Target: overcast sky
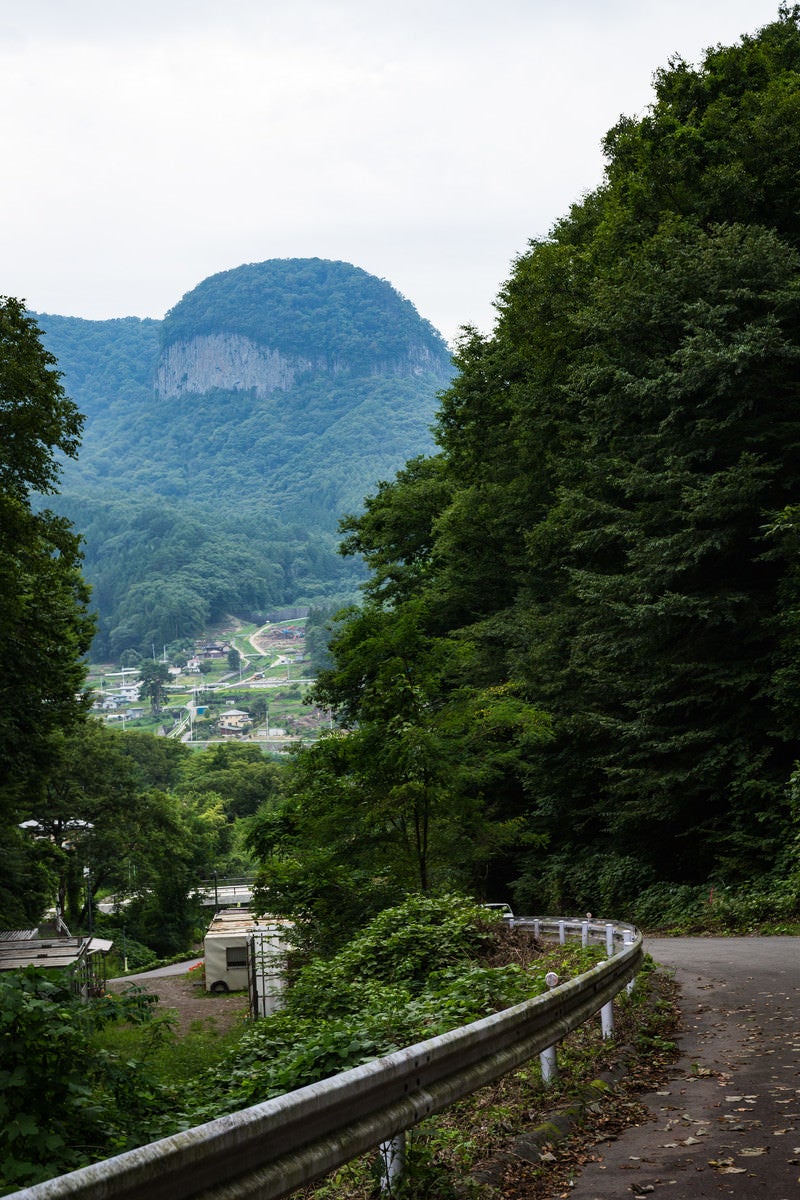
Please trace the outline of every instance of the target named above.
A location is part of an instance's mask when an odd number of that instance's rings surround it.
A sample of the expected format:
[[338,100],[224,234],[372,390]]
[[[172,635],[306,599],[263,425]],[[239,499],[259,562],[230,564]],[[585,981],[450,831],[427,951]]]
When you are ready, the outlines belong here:
[[515,257],[602,178],[601,137],[621,114],[642,114],[652,97],[652,74],[675,53],[694,63],[709,44],[729,44],[777,17],[777,0],[323,0],[0,0],[0,292],[21,297],[36,311],[95,318],[130,315],[159,317],[206,276],[242,264],[281,256],[343,259],[391,281],[449,339],[466,322],[490,330],[495,296]]

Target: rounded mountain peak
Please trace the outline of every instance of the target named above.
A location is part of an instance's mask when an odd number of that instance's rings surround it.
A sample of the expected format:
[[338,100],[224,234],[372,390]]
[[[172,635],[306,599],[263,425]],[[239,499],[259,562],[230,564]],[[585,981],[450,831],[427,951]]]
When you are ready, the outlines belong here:
[[247,264],[210,276],[188,293],[167,313],[162,326],[162,348],[214,335],[231,335],[247,339],[277,354],[330,370],[374,371],[424,360],[429,369],[450,371],[450,357],[445,341],[429,322],[420,317],[414,306],[386,281],[342,261],[294,258]]

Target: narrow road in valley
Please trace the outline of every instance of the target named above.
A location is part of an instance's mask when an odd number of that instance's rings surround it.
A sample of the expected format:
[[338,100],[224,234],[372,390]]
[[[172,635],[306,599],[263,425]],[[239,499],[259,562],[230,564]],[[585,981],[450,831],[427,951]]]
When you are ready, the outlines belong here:
[[568,1195],[575,1200],[601,1200],[653,1195],[689,1200],[700,1197],[736,1197],[745,1200],[796,1200],[800,1195],[800,938],[794,937],[645,939],[645,949],[660,963],[674,970],[682,991],[681,1057],[671,1082],[646,1099],[653,1119],[626,1131],[618,1140],[597,1147],[598,1160],[586,1166]]
[[202,960],[202,952],[199,956],[180,962],[108,980],[109,984],[116,984],[135,983],[141,980],[185,974],[192,967]]

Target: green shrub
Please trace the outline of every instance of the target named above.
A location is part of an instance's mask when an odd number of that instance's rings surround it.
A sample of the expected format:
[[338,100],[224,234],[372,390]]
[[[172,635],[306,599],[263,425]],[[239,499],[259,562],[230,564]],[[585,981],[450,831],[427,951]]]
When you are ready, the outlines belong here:
[[150,998],[136,991],[83,1004],[73,995],[66,974],[30,968],[0,975],[0,1190],[3,1194],[41,1181],[159,1136],[164,1127],[163,1117],[174,1105],[174,1093],[157,1085],[141,1064],[129,1062],[93,1046],[92,1033],[114,1021],[146,1022],[150,1014]]

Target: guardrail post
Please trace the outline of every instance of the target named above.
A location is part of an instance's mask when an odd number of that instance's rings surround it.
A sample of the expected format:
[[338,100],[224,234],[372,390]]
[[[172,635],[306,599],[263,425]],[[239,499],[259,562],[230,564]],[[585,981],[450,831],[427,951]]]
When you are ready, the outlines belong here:
[[[558,1067],[556,1046],[552,1045],[540,1052],[540,1066],[543,1084],[547,1086],[558,1076]],[[553,972],[548,972],[544,980],[551,991],[558,983],[558,976]]]
[[400,1133],[388,1141],[379,1144],[380,1162],[380,1189],[382,1194],[392,1195],[403,1174],[405,1166],[405,1133]]
[[614,1035],[613,1001],[610,1001],[601,1007],[601,1027],[603,1039],[611,1039]]
[[[613,1037],[614,1033],[613,999],[601,1007],[601,1027],[603,1039],[609,1039]],[[609,958],[613,957],[615,952],[614,941],[614,935],[615,929],[613,924],[606,924],[606,944],[607,954]]]
[[589,924],[588,920],[583,920],[581,928],[581,943],[583,948],[587,947],[589,939]]
[[559,936],[559,943],[564,946],[566,937],[566,924],[564,920],[559,920],[558,924]]

